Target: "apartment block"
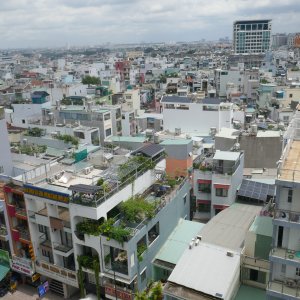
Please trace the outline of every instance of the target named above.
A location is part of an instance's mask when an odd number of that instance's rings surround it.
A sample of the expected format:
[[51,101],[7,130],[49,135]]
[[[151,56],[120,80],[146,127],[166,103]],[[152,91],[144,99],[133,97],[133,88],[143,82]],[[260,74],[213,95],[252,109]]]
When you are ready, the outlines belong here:
[[195,164],[195,166],[193,173],[193,188],[196,204],[196,212],[193,218],[201,221],[206,222],[223,210],[227,208],[235,202],[237,190],[242,181],[244,162],[244,156],[243,152],[216,151],[215,154],[207,156],[201,161]]
[[270,253],[271,268],[270,271],[270,279],[267,291],[268,299],[299,299],[300,295],[299,289],[300,283],[300,264],[299,260],[300,250],[299,240],[300,232],[299,218],[300,214],[299,200],[300,186],[300,167],[299,163],[300,147],[300,136],[299,132],[300,126],[300,113],[299,106],[284,136],[284,144],[285,146],[280,159],[278,169],[278,174],[276,182],[276,201],[273,225],[273,238],[272,249]]
[[271,35],[271,28],[272,30],[271,20],[252,20],[246,21],[235,21],[233,25],[233,45],[235,54],[246,53],[251,54],[264,53],[270,50]]

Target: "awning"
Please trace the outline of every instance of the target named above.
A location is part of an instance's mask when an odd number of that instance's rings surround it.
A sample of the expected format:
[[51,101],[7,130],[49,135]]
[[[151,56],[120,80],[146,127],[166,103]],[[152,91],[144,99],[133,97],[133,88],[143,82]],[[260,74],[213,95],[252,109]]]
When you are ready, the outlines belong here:
[[211,182],[211,180],[198,179],[197,182],[197,183],[210,184]]
[[214,187],[217,189],[229,189],[230,187],[230,185],[224,184],[214,184]]
[[0,281],[2,281],[10,270],[10,268],[2,265],[0,265]]
[[216,209],[221,209],[221,210],[225,209],[229,207],[228,205],[213,205],[213,208]]
[[196,200],[197,204],[211,204],[211,201],[209,200],[197,200],[199,199]]

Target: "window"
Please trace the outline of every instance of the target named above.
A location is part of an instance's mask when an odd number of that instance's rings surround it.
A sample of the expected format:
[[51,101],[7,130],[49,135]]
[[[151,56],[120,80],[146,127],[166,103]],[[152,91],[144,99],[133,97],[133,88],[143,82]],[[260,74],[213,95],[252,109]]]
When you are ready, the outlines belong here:
[[228,195],[228,190],[226,189],[220,188],[216,188],[216,196],[223,197],[227,197]]
[[110,136],[112,131],[111,132],[111,128],[109,128],[105,130],[105,133],[106,137]]
[[44,233],[48,232],[47,231],[45,226],[39,224],[38,226],[39,232]]
[[187,196],[186,194],[183,198],[184,202],[184,204],[186,204]]
[[0,173],[4,173],[4,168],[1,164],[0,169]]
[[148,232],[148,239],[150,245],[159,235],[159,222],[157,222]]
[[22,124],[25,124],[25,119],[22,119]]
[[300,276],[300,268],[296,268],[296,276]]
[[281,266],[281,272],[285,274],[286,272],[286,266],[287,265],[283,264]]
[[291,203],[292,201],[293,194],[293,190],[291,189],[289,189],[288,194],[288,202]]
[[211,193],[211,184],[209,183],[198,183],[198,191],[201,192],[207,193]]
[[198,211],[201,212],[210,212],[211,206],[210,204],[200,203],[198,205]]
[[289,94],[289,98],[292,98],[293,96],[293,94]]
[[141,280],[143,283],[146,279],[146,268],[140,273],[141,279]]
[[105,121],[110,120],[110,114],[106,114],[105,113],[104,118]]

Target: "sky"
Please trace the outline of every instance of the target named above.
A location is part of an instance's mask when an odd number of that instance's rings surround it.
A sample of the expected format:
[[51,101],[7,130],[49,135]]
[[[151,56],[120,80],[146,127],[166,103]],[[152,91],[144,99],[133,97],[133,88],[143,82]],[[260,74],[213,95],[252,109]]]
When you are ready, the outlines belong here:
[[295,32],[300,30],[300,0],[0,0],[0,48],[59,47],[68,45],[73,46],[80,46],[99,45],[109,43],[169,42],[181,41],[216,40],[222,37],[232,38],[232,24],[236,20],[268,18],[272,19],[273,33],[282,32]]

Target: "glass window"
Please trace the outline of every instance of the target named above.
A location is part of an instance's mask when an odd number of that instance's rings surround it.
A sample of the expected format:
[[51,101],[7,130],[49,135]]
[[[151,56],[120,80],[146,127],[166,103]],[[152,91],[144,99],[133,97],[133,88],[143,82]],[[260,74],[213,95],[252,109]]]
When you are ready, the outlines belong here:
[[211,193],[211,184],[209,183],[198,183],[198,191],[201,192],[207,193]]
[[223,197],[227,197],[228,195],[228,190],[226,189],[220,188],[216,188],[216,196]]

